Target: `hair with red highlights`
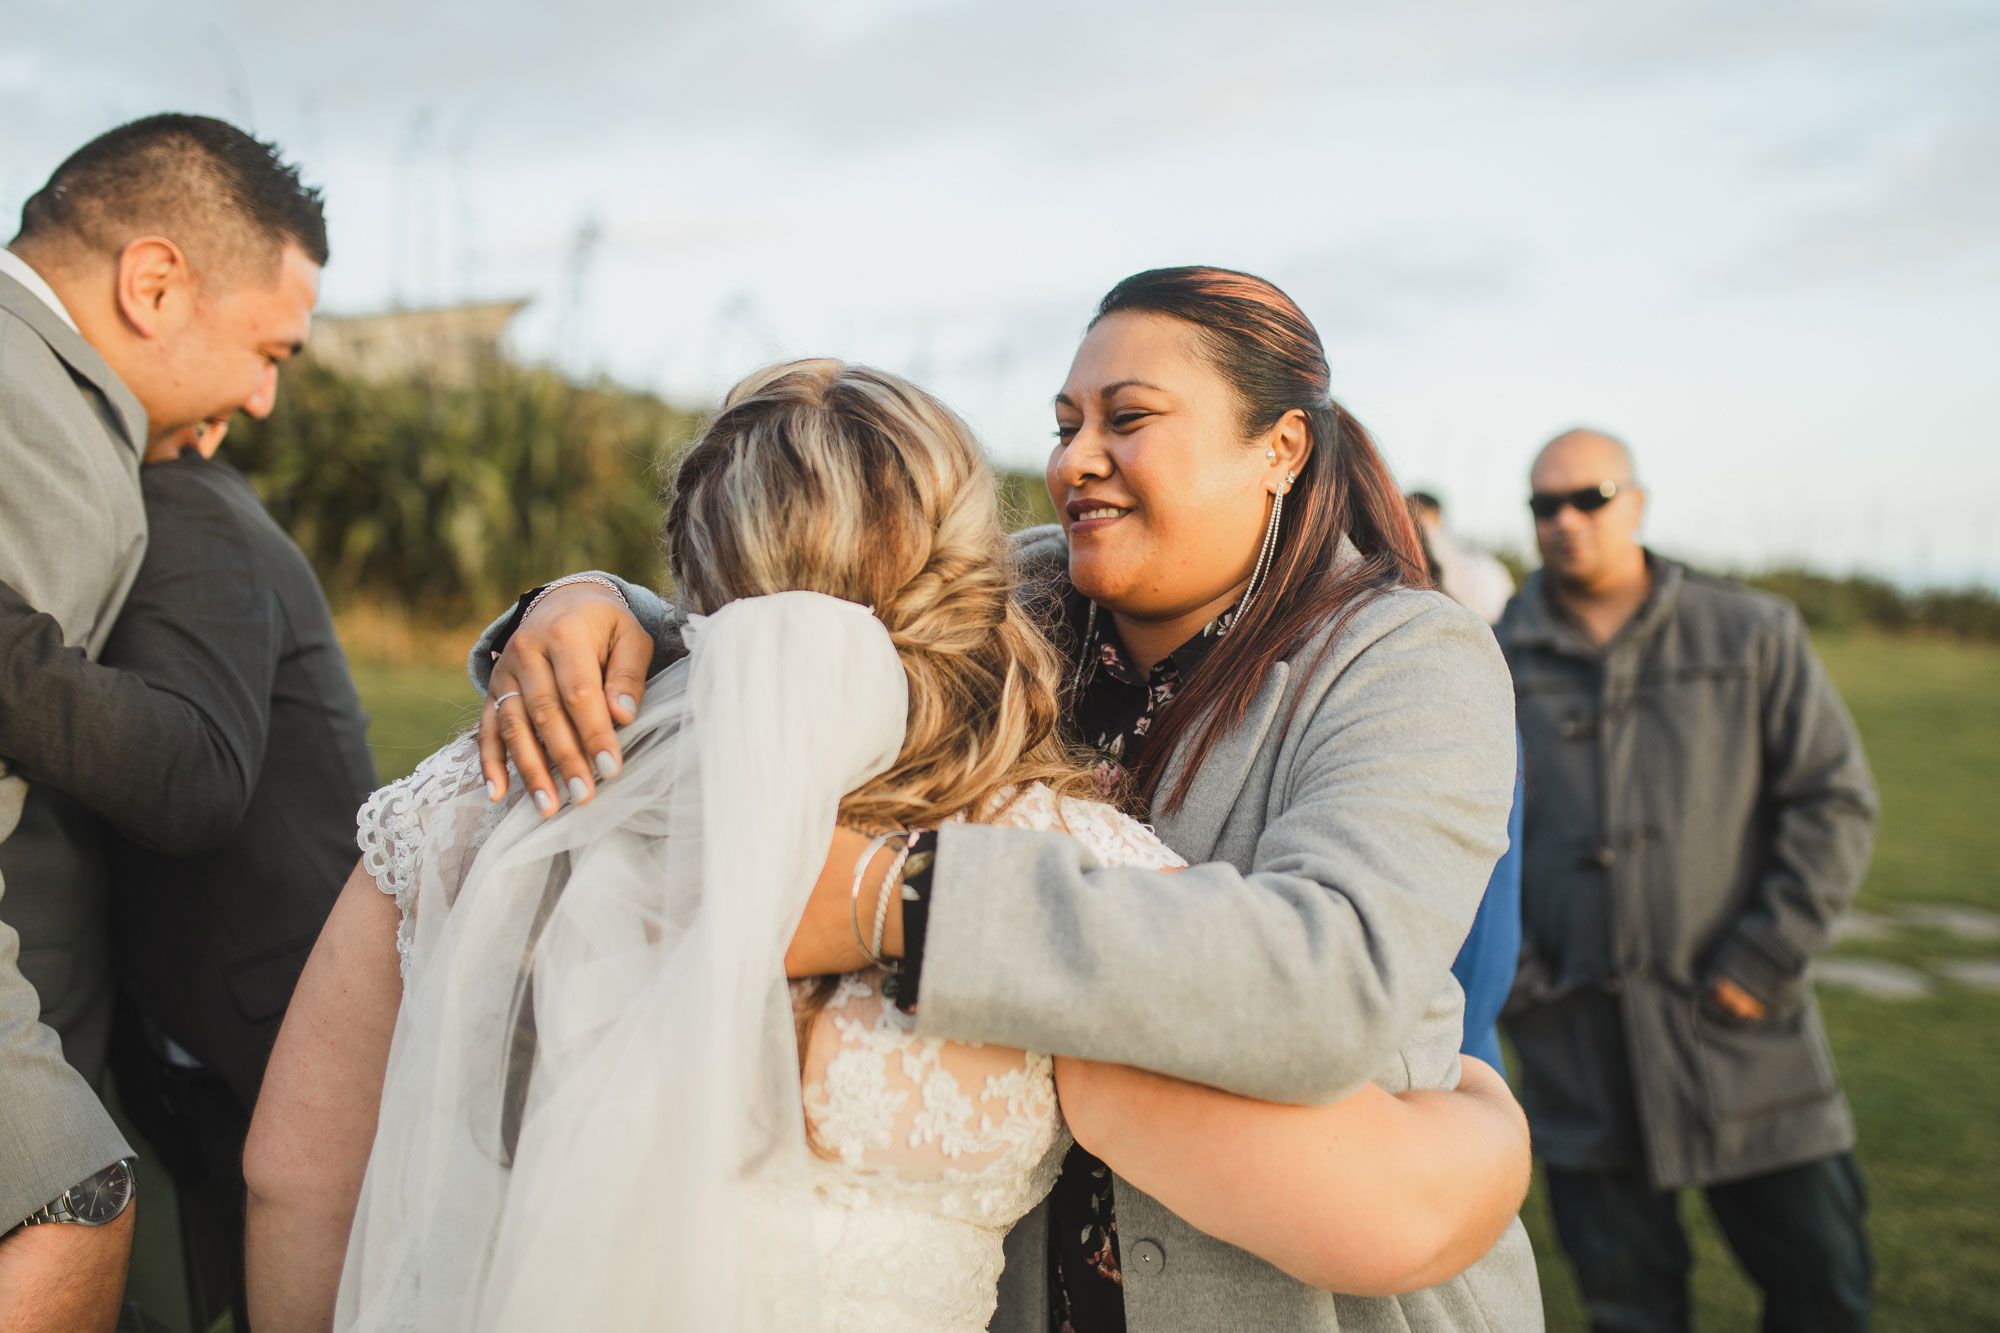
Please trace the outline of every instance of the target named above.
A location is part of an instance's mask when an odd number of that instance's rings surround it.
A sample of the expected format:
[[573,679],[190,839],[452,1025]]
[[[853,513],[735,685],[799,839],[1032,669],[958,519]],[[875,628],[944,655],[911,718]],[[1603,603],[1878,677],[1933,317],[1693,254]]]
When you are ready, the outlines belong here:
[[[1156,721],[1133,768],[1138,792],[1165,811],[1179,807],[1215,745],[1242,722],[1267,673],[1323,633],[1323,653],[1357,612],[1373,598],[1394,587],[1431,587],[1427,562],[1406,502],[1366,430],[1329,395],[1330,370],[1318,332],[1296,303],[1273,284],[1249,274],[1201,265],[1145,271],[1123,280],[1101,300],[1091,326],[1116,313],[1147,313],[1182,320],[1197,329],[1203,349],[1238,397],[1245,439],[1263,435],[1294,409],[1305,414],[1314,447],[1285,501],[1276,553],[1262,589],[1244,614],[1182,685]],[[1187,738],[1187,760],[1170,791],[1157,791],[1166,759]],[[1352,541],[1361,558],[1335,570],[1343,538]]]

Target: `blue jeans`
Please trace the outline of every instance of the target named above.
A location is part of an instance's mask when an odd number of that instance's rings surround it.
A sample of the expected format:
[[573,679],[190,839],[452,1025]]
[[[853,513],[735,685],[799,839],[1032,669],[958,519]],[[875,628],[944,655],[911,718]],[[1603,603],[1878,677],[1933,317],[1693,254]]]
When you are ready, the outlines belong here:
[[[1852,1152],[1754,1177],[1705,1187],[1710,1207],[1730,1247],[1763,1296],[1762,1333],[1857,1333],[1867,1327],[1873,1263],[1865,1229],[1866,1187]],[[1691,1258],[1679,1215],[1678,1191],[1654,1191],[1642,1173],[1550,1170],[1546,1172],[1556,1228],[1579,1281],[1593,1333],[1685,1333],[1690,1327],[1688,1280]]]

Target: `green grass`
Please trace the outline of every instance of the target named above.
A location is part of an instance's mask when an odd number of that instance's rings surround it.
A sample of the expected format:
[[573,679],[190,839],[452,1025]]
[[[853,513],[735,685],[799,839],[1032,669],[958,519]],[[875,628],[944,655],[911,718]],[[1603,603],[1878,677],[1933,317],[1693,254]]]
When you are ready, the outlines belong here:
[[407,775],[421,760],[476,722],[480,703],[462,668],[397,666],[357,661],[352,668],[364,708],[370,715],[369,737],[381,778],[385,783]]
[[1882,823],[1874,862],[1859,905],[1874,911],[1907,902],[1956,902],[2000,911],[2000,646],[1877,637],[1829,637],[1816,641],[1823,661],[1838,684],[1863,737],[1882,798]]
[[[1832,1043],[1860,1127],[1860,1156],[1873,1193],[1872,1232],[1879,1265],[1876,1327],[1884,1333],[2000,1329],[2000,1068],[2000,998],[1942,981],[1932,998],[1893,1003],[1829,989],[1821,994]],[[2000,910],[2000,647],[1912,639],[1822,636],[1816,644],[1860,727],[1882,795],[1883,819],[1873,868],[1860,898],[1863,909],[1891,916],[1901,904],[1949,902]],[[475,700],[460,671],[357,665],[356,677],[373,720],[371,736],[384,780],[401,774],[472,721]],[[1699,1325],[1708,1330],[1747,1330],[1755,1327],[1756,1295],[1735,1266],[1697,1194],[1683,1202],[1696,1256],[1695,1301]],[[1525,1214],[1539,1254],[1550,1330],[1582,1329],[1578,1304],[1538,1187]],[[2000,955],[2000,943],[1963,942],[1938,932],[1911,931],[1895,939],[1849,943],[1842,951],[1922,967],[1941,957]]]
[[[477,721],[478,701],[462,668],[416,667],[357,660],[351,664],[363,705],[370,715],[370,741],[383,782],[407,775],[419,761]],[[172,1183],[162,1170],[145,1175],[148,1206],[141,1210],[126,1297],[143,1308],[153,1327],[165,1333],[192,1333],[181,1265],[178,1222],[172,1201]],[[208,1333],[229,1333],[227,1317]],[[158,1158],[141,1144],[141,1158],[150,1161]],[[139,1138],[127,1125],[126,1133],[139,1146]],[[120,1114],[113,1096],[114,1114]]]

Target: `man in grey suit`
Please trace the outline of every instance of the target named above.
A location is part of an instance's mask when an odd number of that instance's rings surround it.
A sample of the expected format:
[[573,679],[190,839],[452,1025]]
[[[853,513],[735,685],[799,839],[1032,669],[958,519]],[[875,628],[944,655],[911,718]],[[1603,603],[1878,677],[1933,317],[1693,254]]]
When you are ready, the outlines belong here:
[[[24,208],[20,233],[0,257],[0,579],[59,624],[64,643],[95,659],[106,643],[147,548],[138,466],[148,448],[219,429],[238,408],[262,416],[274,402],[278,366],[306,337],[326,247],[317,198],[267,145],[207,117],[155,116],[113,130],[73,154]],[[104,1327],[117,1307],[129,1234],[130,1151],[90,1090],[103,1061],[111,1004],[105,869],[93,822],[81,806],[26,782],[0,759],[0,1218],[0,1265],[0,1326]],[[116,1196],[120,1224],[90,1235],[79,1225],[31,1225],[95,1220],[96,1200]]]

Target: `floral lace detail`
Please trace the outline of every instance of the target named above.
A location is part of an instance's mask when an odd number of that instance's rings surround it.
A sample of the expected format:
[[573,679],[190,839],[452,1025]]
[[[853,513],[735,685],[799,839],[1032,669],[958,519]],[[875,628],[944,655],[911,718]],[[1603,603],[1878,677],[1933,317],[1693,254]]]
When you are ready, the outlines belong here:
[[506,809],[506,804],[481,801],[477,805],[458,799],[485,786],[475,734],[468,733],[427,757],[411,774],[372,793],[357,812],[357,839],[363,867],[375,880],[378,888],[395,899],[401,915],[397,938],[400,971],[407,976],[419,879],[428,863],[455,885]]
[[[818,1081],[806,1084],[803,1091],[805,1106],[819,1143],[837,1154],[845,1167],[861,1169],[869,1152],[890,1149],[897,1117],[911,1099],[909,1089],[890,1089],[887,1062],[880,1057],[885,1044],[844,1011],[852,1002],[875,992],[859,975],[848,975],[827,1008],[844,1049],[825,1063]],[[894,1047],[898,1039],[892,1037],[886,1044]]]
[[[819,1152],[811,1161],[819,1284],[796,1299],[818,1309],[826,1333],[896,1329],[932,1333],[979,1333],[994,1315],[1006,1232],[1050,1192],[1072,1140],[1061,1122],[1050,1056],[1008,1048],[930,1039],[883,992],[884,973],[871,971],[844,976],[810,1032],[801,1084],[805,1114]],[[403,912],[397,946],[406,970],[418,892],[454,897],[474,857],[509,806],[485,800],[475,738],[468,735],[427,758],[410,776],[371,795],[356,820],[364,866]],[[1058,800],[1039,784],[1011,801],[998,823],[1070,832],[1108,864],[1159,867],[1183,864],[1149,829],[1104,804]]]
[[[945,1333],[985,1329],[993,1313],[1007,1230],[1047,1195],[1072,1141],[1061,1123],[1050,1057],[1038,1053],[920,1037],[915,1022],[882,993],[883,972],[872,970],[844,977],[814,1024],[805,1059],[803,1098],[815,1144],[815,1227],[820,1243],[822,1320],[831,1333],[889,1328]],[[1109,864],[1160,867],[1183,864],[1147,827],[1098,802],[1058,801],[1047,788],[1036,785],[1009,805],[999,822],[1022,827],[1068,830]]]
[[889,1328],[935,1331],[984,1329],[993,1312],[1006,1231],[1048,1192],[1070,1140],[1060,1123],[1050,1058],[1007,1048],[949,1043],[916,1035],[914,1021],[882,993],[882,971],[845,976],[815,1024],[805,1063],[804,1105],[818,1155],[813,1160],[815,1227],[820,1243],[820,1296],[823,1326],[834,1333]]
[[1186,861],[1161,841],[1152,829],[1104,802],[1069,799],[1059,801],[1047,787],[1036,783],[1009,806],[1000,822],[1024,828],[1068,832],[1108,865],[1153,869],[1185,867]]

